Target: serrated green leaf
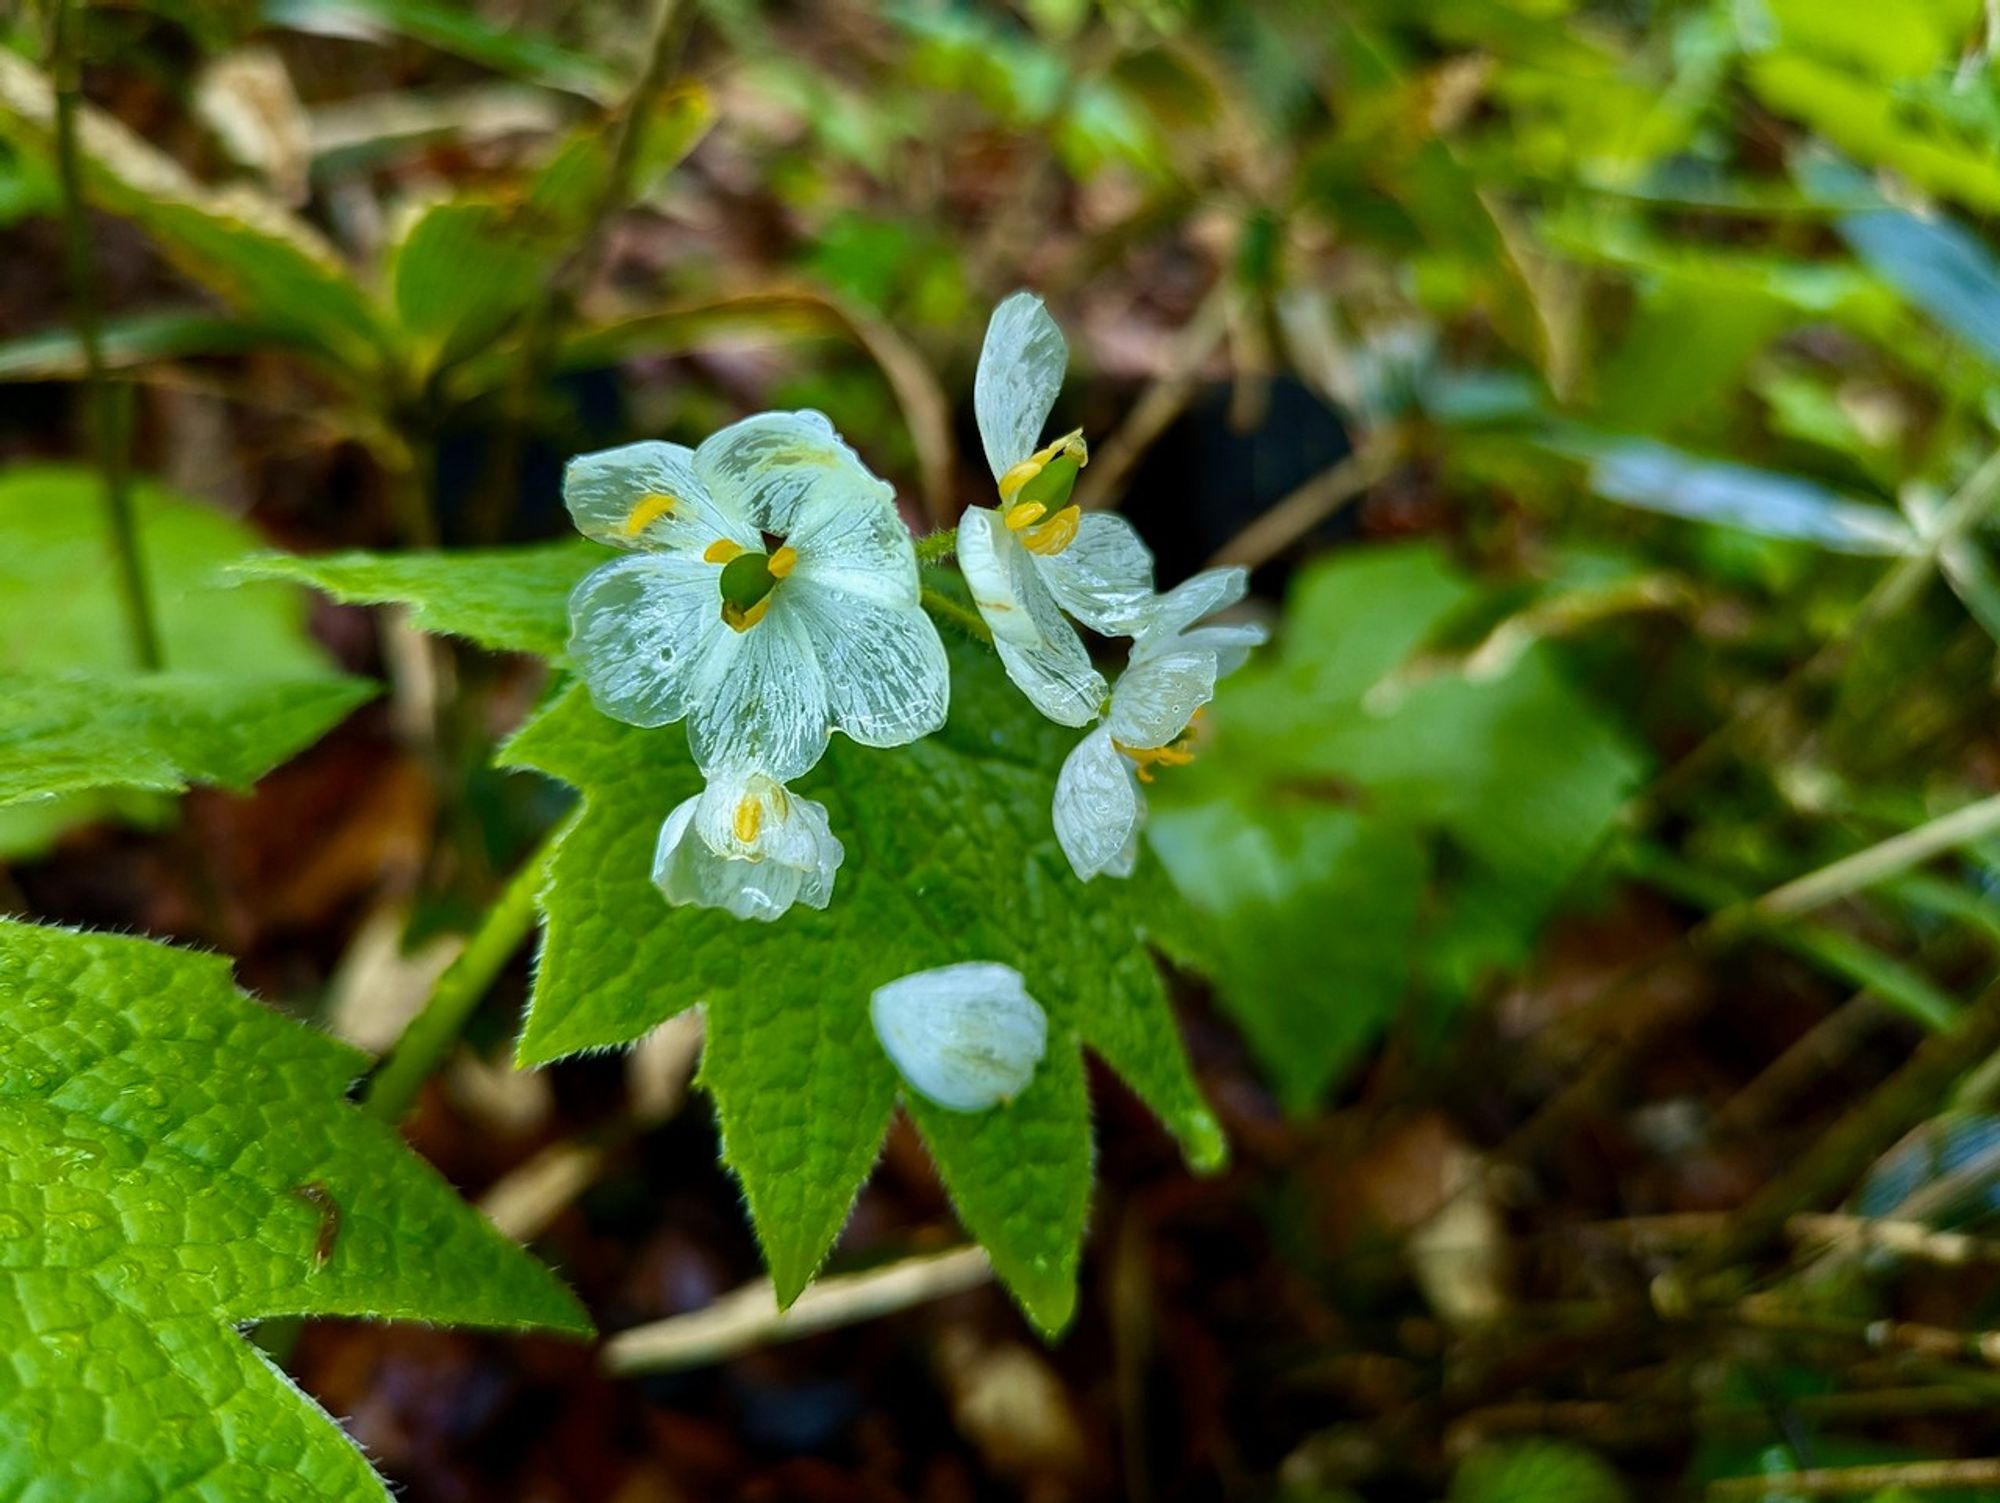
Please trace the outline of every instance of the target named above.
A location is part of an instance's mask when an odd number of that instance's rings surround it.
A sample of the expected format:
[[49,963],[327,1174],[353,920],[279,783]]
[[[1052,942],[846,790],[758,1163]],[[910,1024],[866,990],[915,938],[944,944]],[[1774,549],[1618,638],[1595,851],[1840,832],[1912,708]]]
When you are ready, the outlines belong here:
[[0,1392],[0,1496],[238,1500],[387,1498],[359,1451],[236,1332],[239,1323],[280,1315],[340,1315],[588,1333],[588,1318],[555,1279],[492,1230],[386,1128],[346,1105],[344,1091],[365,1062],[360,1053],[259,1007],[233,987],[225,960],[140,940],[0,922]]
[[178,793],[199,782],[242,791],[273,767],[307,745],[375,692],[368,682],[349,678],[243,679],[201,674],[65,675],[0,673],[0,806],[113,787]]
[[1530,647],[1497,676],[1410,669],[1409,655],[1476,592],[1430,546],[1361,549],[1306,570],[1296,582],[1278,652],[1222,684],[1208,718],[1212,736],[1195,766],[1161,779],[1152,840],[1187,898],[1212,921],[1221,995],[1290,1108],[1308,1107],[1409,999],[1455,1008],[1489,973],[1522,959],[1535,932],[1609,829],[1643,765],[1633,747],[1562,679],[1546,646]]
[[831,907],[759,926],[700,909],[669,909],[649,882],[653,847],[666,813],[701,786],[678,729],[639,731],[599,716],[579,688],[559,698],[513,740],[503,761],[556,776],[582,791],[583,811],[556,849],[543,904],[547,927],[519,1055],[524,1064],[634,1041],[674,1012],[704,1002],[710,1033],[702,1080],[715,1095],[728,1161],[740,1177],[782,1301],[797,1297],[830,1246],[879,1147],[898,1082],[872,1035],[867,1000],[875,987],[914,971],[974,958],[1017,967],[1051,1018],[1051,1048],[1033,1084],[1012,1104],[976,1118],[954,1118],[918,1103],[912,1110],[963,1216],[1033,1320],[1051,1332],[1069,1319],[1089,1181],[1089,1122],[1077,1045],[1090,1045],[1157,1111],[1198,1167],[1221,1161],[1220,1133],[1192,1082],[1145,936],[1183,923],[1175,897],[1150,862],[1132,882],[1077,883],[1055,845],[1048,807],[1068,735],[1022,714],[989,656],[963,645],[955,650],[953,717],[943,733],[898,751],[865,750],[838,739],[798,791],[825,803],[847,853]]
[[314,557],[267,554],[245,560],[231,572],[246,579],[288,580],[311,585],[338,601],[353,604],[403,603],[410,607],[414,624],[433,633],[464,637],[491,650],[528,652],[552,658],[561,655],[567,638],[567,600],[577,581],[605,560],[604,550],[579,539],[557,543],[444,553],[375,554],[356,552]]

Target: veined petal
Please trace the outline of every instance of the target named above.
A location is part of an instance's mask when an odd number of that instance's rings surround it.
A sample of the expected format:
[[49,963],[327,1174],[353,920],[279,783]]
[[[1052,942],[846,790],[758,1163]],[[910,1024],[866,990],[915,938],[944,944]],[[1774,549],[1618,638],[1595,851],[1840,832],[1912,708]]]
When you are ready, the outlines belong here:
[[912,539],[886,491],[880,499],[862,500],[836,486],[815,491],[798,508],[787,541],[799,557],[790,583],[824,588],[884,605],[915,607],[920,597],[919,576]]
[[1129,521],[1112,513],[1092,512],[1082,517],[1075,537],[1064,550],[1036,559],[1042,577],[1063,609],[1095,631],[1112,636],[1130,636],[1144,627],[1154,600],[1153,558]]
[[1059,775],[1052,807],[1052,819],[1057,839],[1077,876],[1085,882],[1104,872],[1117,877],[1129,876],[1136,862],[1138,835],[1146,813],[1143,794],[1129,762],[1116,751],[1109,729],[1100,727],[1082,740],[1066,758]]
[[719,501],[696,474],[694,452],[676,444],[648,441],[574,457],[564,469],[564,500],[580,532],[594,540],[614,547],[699,553],[721,536],[747,547],[757,546],[757,533],[743,513]]
[[[664,824],[656,850],[653,880],[670,903],[721,908],[739,918],[772,921],[798,901],[819,909],[827,906],[844,850],[829,829],[824,808],[812,800],[800,798],[767,777],[756,773],[730,775],[677,807]],[[749,842],[739,836],[749,822],[743,812],[746,802],[757,808],[756,827]],[[713,839],[720,829],[722,848]]]
[[1060,390],[1068,358],[1066,339],[1038,296],[1019,290],[996,306],[988,326],[975,377],[975,411],[985,453],[996,481],[1011,467],[1034,453],[1040,434]]
[[893,505],[894,490],[868,470],[821,413],[806,411],[765,413],[747,418],[712,435],[693,453],[694,470],[714,494],[744,514],[757,529],[787,536],[797,523],[801,507],[809,496],[823,503]]
[[1028,561],[1028,553],[994,509],[969,506],[959,518],[956,555],[977,609],[998,640],[1030,646],[1042,639],[1043,631],[1026,597],[1029,593],[1046,593]]
[[836,591],[803,576],[803,563],[799,574],[787,581],[777,607],[800,622],[818,660],[833,726],[861,744],[879,747],[902,745],[938,730],[946,720],[951,682],[948,661],[935,625],[917,604],[891,607]]
[[1240,668],[1253,649],[1268,640],[1268,632],[1262,625],[1254,623],[1229,624],[1197,627],[1181,634],[1179,640],[1182,646],[1211,651],[1216,656],[1216,678],[1220,680]]
[[1135,654],[1140,654],[1208,616],[1242,599],[1247,590],[1249,572],[1240,565],[1198,573],[1158,598],[1146,616],[1134,648]]
[[571,594],[569,656],[601,713],[643,728],[665,725],[685,717],[736,653],[735,634],[721,621],[714,569],[682,553],[641,553],[612,560],[585,577]]
[[739,643],[724,672],[706,674],[702,696],[690,702],[687,719],[690,748],[696,764],[709,776],[730,768],[755,767],[784,782],[809,770],[823,754],[829,731],[827,691],[809,641],[793,614],[774,607],[759,623],[740,633],[721,628]]
[[1107,693],[1106,681],[1091,663],[1090,658],[1074,631],[1065,624],[1058,635],[1026,647],[995,638],[995,647],[1008,676],[1042,715],[1060,724],[1079,727],[1090,723],[1101,713]]
[[1142,658],[1134,657],[1114,685],[1106,725],[1110,735],[1124,745],[1137,748],[1157,748],[1175,740],[1187,727],[1196,711],[1213,698],[1217,674],[1217,658],[1213,649],[1179,646]]
[[871,997],[871,1018],[880,1043],[910,1088],[939,1106],[958,1112],[978,1112],[1012,1099],[1028,1086],[1047,1046],[1047,1015],[1028,993],[1019,972],[994,962],[967,962],[905,976],[876,990]]

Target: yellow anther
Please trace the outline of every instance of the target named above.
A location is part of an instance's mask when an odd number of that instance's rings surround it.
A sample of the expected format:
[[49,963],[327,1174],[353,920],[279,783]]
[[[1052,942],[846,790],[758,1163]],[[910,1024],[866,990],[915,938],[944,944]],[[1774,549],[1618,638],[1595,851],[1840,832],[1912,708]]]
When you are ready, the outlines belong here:
[[648,493],[640,498],[626,518],[621,529],[626,537],[636,537],[652,522],[673,512],[679,504],[677,498],[663,493]]
[[725,565],[746,551],[742,546],[727,538],[719,538],[708,546],[701,557],[705,562]]
[[1043,469],[1046,459],[1038,456],[1020,462],[1009,468],[997,481],[998,494],[1003,505],[1011,503],[1015,495]]
[[1025,529],[1020,534],[1023,545],[1031,551],[1042,556],[1053,556],[1061,553],[1074,541],[1080,526],[1080,508],[1074,504],[1065,507],[1046,520]]
[[797,565],[798,557],[796,550],[789,546],[783,546],[770,554],[767,564],[768,572],[776,579],[782,579],[788,576]]
[[1039,502],[1027,502],[1010,507],[1004,514],[1005,523],[1009,530],[1018,532],[1042,520],[1047,514],[1047,508]]
[[735,811],[733,825],[737,840],[747,845],[755,841],[761,827],[763,811],[761,803],[754,797],[746,797],[740,801]]
[[761,621],[768,611],[772,597],[768,594],[747,609],[740,608],[733,603],[725,601],[722,607],[722,618],[727,625],[739,632],[747,631]]
[[1136,775],[1142,783],[1150,784],[1155,781],[1154,767],[1177,767],[1189,765],[1196,760],[1196,724],[1203,717],[1205,707],[1196,710],[1188,726],[1181,734],[1165,745],[1151,748],[1130,746],[1113,739],[1112,745],[1117,751],[1135,764]]

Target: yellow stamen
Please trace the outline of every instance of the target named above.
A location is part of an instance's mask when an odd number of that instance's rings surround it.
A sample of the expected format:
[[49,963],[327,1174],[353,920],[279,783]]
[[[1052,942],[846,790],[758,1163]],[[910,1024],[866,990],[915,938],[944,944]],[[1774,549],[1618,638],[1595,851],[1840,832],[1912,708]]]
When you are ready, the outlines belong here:
[[634,506],[622,525],[621,530],[626,537],[636,537],[652,522],[663,516],[672,514],[679,504],[677,498],[663,493],[649,493],[642,496]]
[[742,546],[726,538],[719,538],[708,546],[702,555],[703,561],[714,564],[727,564],[746,551]]
[[997,481],[998,494],[1003,505],[1011,503],[1015,495],[1042,470],[1047,461],[1048,451],[1044,450],[1041,455],[1022,461],[1008,469]]
[[725,601],[722,607],[722,618],[727,625],[739,632],[747,631],[761,621],[769,609],[772,597],[767,595],[747,609],[740,608],[733,603]]
[[1005,524],[1009,530],[1018,532],[1040,521],[1047,513],[1047,508],[1039,502],[1027,502],[1011,506],[1003,513]]
[[733,825],[736,838],[745,845],[756,841],[761,825],[763,812],[761,803],[755,797],[746,797],[739,802],[735,812]]
[[782,546],[770,555],[767,564],[768,572],[776,579],[782,579],[788,576],[796,566],[798,559],[797,551],[789,546]]
[[1031,551],[1042,556],[1053,556],[1061,553],[1074,541],[1080,526],[1080,508],[1073,504],[1063,508],[1045,521],[1026,528],[1020,534],[1023,545]]
[[1130,746],[1113,739],[1112,746],[1135,764],[1136,775],[1142,783],[1150,784],[1155,781],[1154,767],[1177,767],[1189,765],[1196,760],[1197,726],[1205,714],[1205,706],[1196,709],[1188,725],[1178,736],[1164,746],[1148,748]]

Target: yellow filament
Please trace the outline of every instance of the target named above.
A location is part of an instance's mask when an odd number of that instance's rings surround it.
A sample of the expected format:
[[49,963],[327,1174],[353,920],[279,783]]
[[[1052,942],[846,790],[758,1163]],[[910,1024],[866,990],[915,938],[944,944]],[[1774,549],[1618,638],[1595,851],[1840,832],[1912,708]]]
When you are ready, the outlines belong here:
[[1116,750],[1134,763],[1137,777],[1143,783],[1150,784],[1155,781],[1154,767],[1176,767],[1190,765],[1196,758],[1195,741],[1198,734],[1196,728],[1205,715],[1206,706],[1196,709],[1186,729],[1166,745],[1150,748],[1132,747],[1113,739],[1112,745]]
[[1009,530],[1018,532],[1040,521],[1047,513],[1046,506],[1038,502],[1028,502],[1012,506],[1004,514],[1005,523]]
[[782,546],[770,555],[767,562],[767,569],[774,579],[782,579],[788,576],[796,566],[798,559],[797,551],[789,546]]
[[1023,545],[1031,551],[1042,556],[1053,556],[1061,553],[1074,541],[1080,526],[1080,508],[1073,504],[1065,507],[1046,520],[1024,529],[1020,534]]
[[642,496],[634,506],[622,525],[621,530],[626,537],[636,537],[652,522],[663,516],[672,514],[679,504],[675,497],[662,493],[649,493]]
[[761,803],[753,797],[746,797],[740,801],[735,812],[733,825],[736,838],[745,845],[756,841],[761,825],[763,812]]
[[746,610],[726,601],[722,605],[722,618],[727,625],[739,632],[747,631],[761,621],[769,609],[772,597],[768,594]]
[[725,565],[746,551],[742,546],[726,538],[719,538],[708,546],[702,556],[705,562]]

